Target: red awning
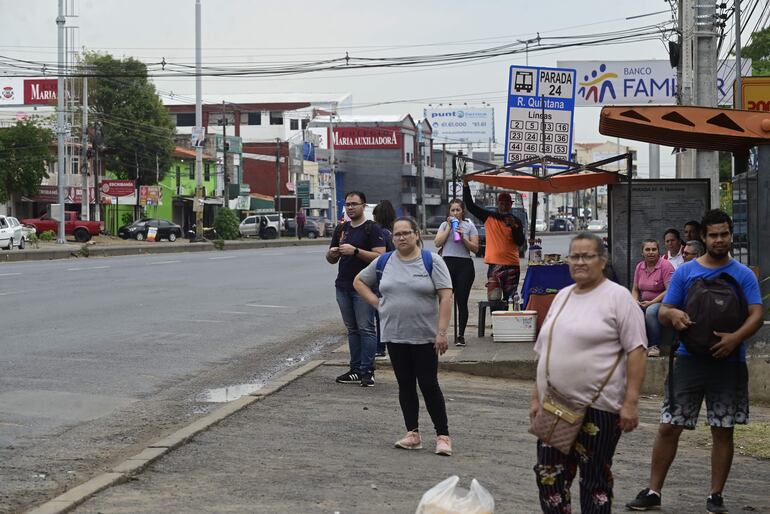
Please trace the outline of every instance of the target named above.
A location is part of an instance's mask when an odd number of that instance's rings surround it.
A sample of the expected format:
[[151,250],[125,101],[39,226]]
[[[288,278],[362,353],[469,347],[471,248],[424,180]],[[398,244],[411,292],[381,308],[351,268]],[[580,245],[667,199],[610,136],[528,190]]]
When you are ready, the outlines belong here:
[[536,177],[523,175],[497,174],[486,174],[468,175],[468,180],[479,182],[509,190],[550,193],[560,193],[571,192],[603,185],[620,183],[620,177],[617,173],[611,172],[604,173],[592,172],[582,172],[584,173],[556,175],[548,177]]

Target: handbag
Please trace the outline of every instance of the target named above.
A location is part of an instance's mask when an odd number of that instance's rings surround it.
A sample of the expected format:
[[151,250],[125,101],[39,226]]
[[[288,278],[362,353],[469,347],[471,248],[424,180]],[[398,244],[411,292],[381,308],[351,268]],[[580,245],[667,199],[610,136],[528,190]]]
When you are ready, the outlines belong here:
[[555,448],[566,455],[570,453],[581,430],[587,409],[596,401],[623,357],[623,350],[619,352],[618,357],[608,374],[591,400],[587,405],[582,405],[559,392],[550,382],[549,363],[552,344],[553,329],[557,319],[572,294],[571,290],[554,318],[549,331],[549,337],[546,358],[546,374],[547,388],[539,409],[530,424],[529,432],[539,438],[542,442]]

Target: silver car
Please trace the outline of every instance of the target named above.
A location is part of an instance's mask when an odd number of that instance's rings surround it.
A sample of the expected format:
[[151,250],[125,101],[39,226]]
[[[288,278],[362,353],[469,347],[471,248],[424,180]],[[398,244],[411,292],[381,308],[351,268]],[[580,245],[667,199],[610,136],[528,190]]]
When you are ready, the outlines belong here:
[[0,215],[0,247],[10,250],[15,246],[20,249],[24,249],[26,242],[26,238],[21,224],[15,217]]

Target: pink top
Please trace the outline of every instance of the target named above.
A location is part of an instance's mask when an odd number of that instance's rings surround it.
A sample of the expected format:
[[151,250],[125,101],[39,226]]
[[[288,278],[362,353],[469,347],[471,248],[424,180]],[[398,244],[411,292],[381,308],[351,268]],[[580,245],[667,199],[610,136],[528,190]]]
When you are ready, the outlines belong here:
[[[581,294],[572,293],[555,322],[549,370],[551,383],[557,390],[582,404],[589,402],[609,372],[621,350],[626,354],[641,346],[647,347],[647,342],[644,315],[627,289],[609,280],[605,280],[592,291]],[[539,355],[537,374],[537,387],[542,400],[546,388],[545,365],[549,333],[555,317],[574,285],[563,289],[556,296],[548,312],[534,348]],[[593,406],[598,409],[618,413],[625,397],[626,379],[626,360],[624,356],[608,383]]]
[[652,270],[648,271],[644,260],[637,264],[634,276],[634,282],[637,286],[641,294],[641,301],[649,301],[655,298],[665,291],[669,283],[674,272],[674,266],[666,259],[660,258]]

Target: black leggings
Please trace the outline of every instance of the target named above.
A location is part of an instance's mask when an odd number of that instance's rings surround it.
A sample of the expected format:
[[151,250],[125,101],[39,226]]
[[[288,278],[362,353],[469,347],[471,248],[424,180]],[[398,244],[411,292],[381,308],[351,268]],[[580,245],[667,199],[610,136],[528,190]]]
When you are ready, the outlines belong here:
[[472,285],[475,278],[475,270],[473,260],[469,258],[453,257],[445,257],[444,259],[449,271],[453,286],[455,300],[458,310],[458,335],[463,337],[468,320],[468,301]]
[[437,379],[438,363],[438,358],[433,343],[419,344],[389,343],[387,345],[393,369],[396,376],[399,388],[399,400],[407,431],[416,431],[419,427],[418,419],[419,415],[419,400],[415,385],[419,384],[428,412],[433,422],[437,435],[449,435],[445,401]]

